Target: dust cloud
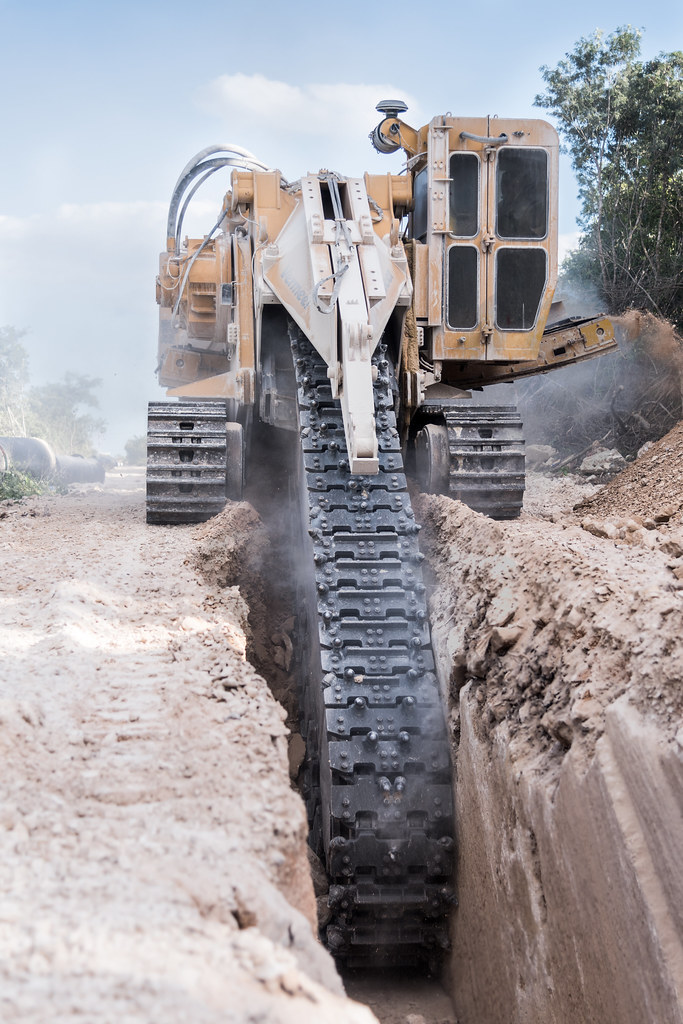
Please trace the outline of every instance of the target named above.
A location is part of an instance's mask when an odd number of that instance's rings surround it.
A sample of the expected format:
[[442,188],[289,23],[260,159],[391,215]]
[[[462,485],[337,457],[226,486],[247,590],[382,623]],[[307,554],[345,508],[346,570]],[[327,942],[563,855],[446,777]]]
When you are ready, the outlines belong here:
[[673,325],[650,314],[633,311],[614,318],[619,351],[517,383],[519,405],[528,444],[551,444],[562,457],[588,450],[597,443],[607,449],[617,449],[623,456],[633,456],[647,441],[655,441],[673,427],[683,413],[683,341]]

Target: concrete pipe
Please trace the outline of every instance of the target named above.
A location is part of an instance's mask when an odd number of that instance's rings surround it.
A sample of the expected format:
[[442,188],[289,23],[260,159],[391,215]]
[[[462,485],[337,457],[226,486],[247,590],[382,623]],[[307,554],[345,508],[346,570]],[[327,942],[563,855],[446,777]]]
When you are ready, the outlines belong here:
[[89,483],[94,482],[103,483],[105,479],[105,468],[97,458],[87,458],[80,456],[58,455],[56,459],[56,472],[61,481],[65,483]]
[[28,437],[0,437],[0,444],[6,453],[8,453],[14,468],[20,471],[28,473],[36,478],[44,478],[53,475],[56,469],[56,455],[48,443],[40,438]]

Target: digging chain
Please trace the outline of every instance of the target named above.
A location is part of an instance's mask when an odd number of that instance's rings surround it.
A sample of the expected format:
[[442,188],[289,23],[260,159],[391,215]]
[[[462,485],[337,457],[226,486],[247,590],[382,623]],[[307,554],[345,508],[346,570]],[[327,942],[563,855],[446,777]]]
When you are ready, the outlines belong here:
[[329,905],[332,916],[325,935],[330,951],[349,962],[390,961],[393,965],[431,957],[447,945],[447,913],[455,899],[451,884],[453,864],[453,819],[448,740],[441,694],[435,674],[416,525],[407,490],[392,398],[393,369],[381,344],[376,352],[375,414],[378,430],[380,469],[377,475],[362,477],[350,475],[340,404],[332,399],[326,365],[308,341],[292,327],[290,335],[297,383],[304,505],[308,515],[308,544],[314,567],[314,587],[308,600],[310,661],[307,684],[302,686],[302,719],[308,752],[308,800],[313,842],[322,851],[330,878]]

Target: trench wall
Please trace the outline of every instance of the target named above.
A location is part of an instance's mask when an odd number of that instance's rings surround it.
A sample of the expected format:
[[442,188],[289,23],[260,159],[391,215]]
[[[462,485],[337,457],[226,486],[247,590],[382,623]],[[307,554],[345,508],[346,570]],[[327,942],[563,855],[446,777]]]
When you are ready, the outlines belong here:
[[437,579],[432,601],[433,639],[440,676],[449,697],[453,735],[458,844],[457,887],[459,906],[454,913],[447,981],[461,1024],[683,1024],[683,731],[680,714],[683,601],[666,555],[632,550],[589,534],[578,526],[530,521],[498,525],[446,498],[423,499],[420,514]]
[[552,788],[531,767],[519,768],[509,730],[500,730],[492,743],[477,733],[481,710],[470,685],[461,691],[461,741],[457,759],[456,801],[459,824],[458,892],[461,903],[453,924],[453,950],[449,966],[450,984],[461,1023],[556,1024],[647,1024],[682,1021],[683,963],[680,938],[683,933],[683,876],[681,872],[683,772],[679,755],[622,699],[606,714],[606,727],[587,771],[568,753]]

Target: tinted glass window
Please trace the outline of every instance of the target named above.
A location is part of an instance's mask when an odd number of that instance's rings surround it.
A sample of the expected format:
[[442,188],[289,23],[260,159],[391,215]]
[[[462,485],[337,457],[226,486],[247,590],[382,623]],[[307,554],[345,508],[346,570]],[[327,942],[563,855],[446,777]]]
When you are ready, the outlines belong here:
[[426,236],[427,228],[427,169],[425,168],[415,175],[414,182],[414,207],[412,217],[412,234],[417,240],[422,239]]
[[471,237],[478,233],[479,184],[480,178],[478,157],[470,153],[453,153],[450,158],[450,192],[449,196],[450,216],[450,232],[455,235]]
[[500,248],[496,254],[496,326],[502,330],[531,330],[535,323],[546,282],[546,252],[539,248]]
[[546,236],[548,224],[548,160],[545,150],[510,148],[498,152],[496,172],[497,202],[497,234],[504,238],[542,238]]
[[470,329],[476,326],[478,319],[478,251],[474,246],[452,245],[448,253],[448,326],[457,329]]

